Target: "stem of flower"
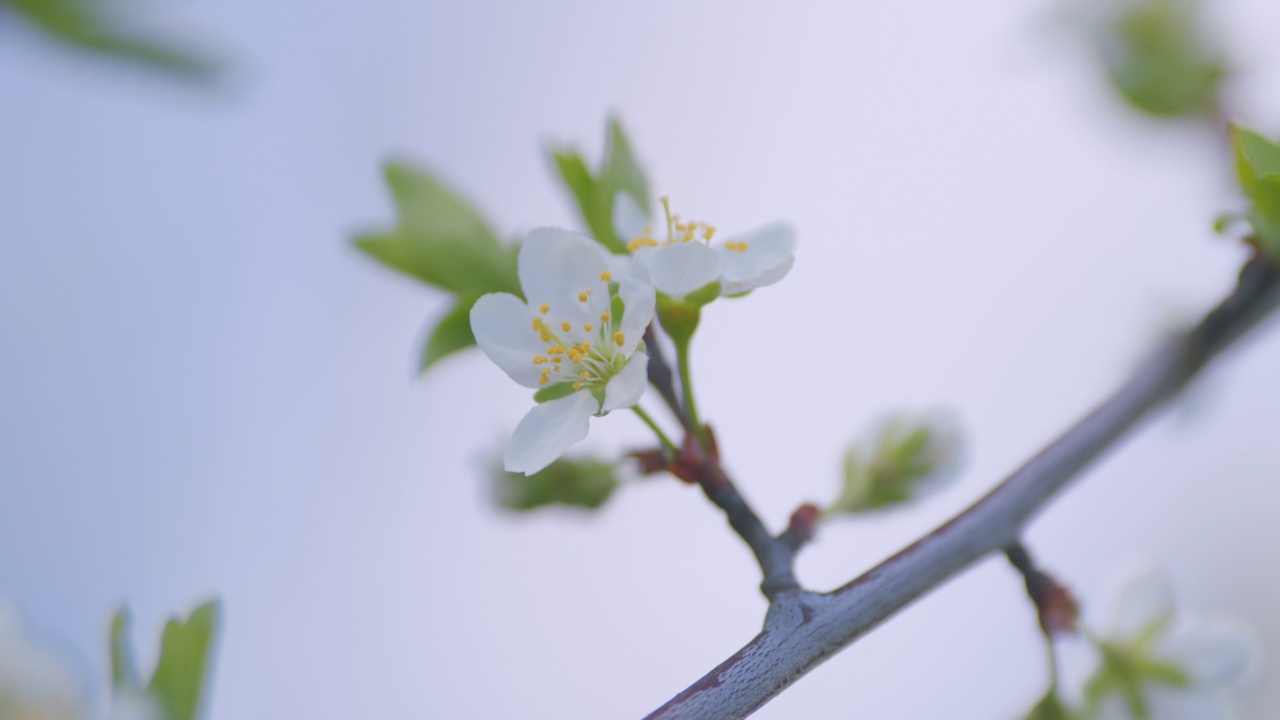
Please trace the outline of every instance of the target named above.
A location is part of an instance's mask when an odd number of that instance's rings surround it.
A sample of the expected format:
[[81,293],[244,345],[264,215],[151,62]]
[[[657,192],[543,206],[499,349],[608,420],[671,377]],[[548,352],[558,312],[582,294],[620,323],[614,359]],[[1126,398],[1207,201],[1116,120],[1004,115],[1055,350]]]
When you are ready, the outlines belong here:
[[690,343],[688,339],[673,339],[676,351],[678,371],[680,377],[685,409],[691,425],[700,445],[704,451],[709,449],[709,443],[706,431],[700,419],[695,400],[691,378],[689,350]]
[[662,444],[671,455],[671,457],[675,457],[679,452],[678,448],[672,440],[661,428],[649,414],[638,405],[632,407],[632,409],[641,420],[655,433]]

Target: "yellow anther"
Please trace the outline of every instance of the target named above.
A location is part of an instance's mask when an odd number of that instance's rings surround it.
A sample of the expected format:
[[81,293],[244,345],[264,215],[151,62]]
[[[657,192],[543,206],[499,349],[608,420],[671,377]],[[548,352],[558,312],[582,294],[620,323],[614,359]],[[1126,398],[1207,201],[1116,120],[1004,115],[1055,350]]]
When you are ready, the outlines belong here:
[[580,302],[586,302],[588,298],[588,293],[584,291],[579,293],[578,298]]
[[540,335],[540,339],[544,342],[550,342],[554,339],[549,333],[543,330]]
[[625,342],[625,333],[621,331],[614,333],[614,341],[618,346],[622,346]]
[[548,314],[550,307],[548,303],[543,303],[540,307],[540,312],[543,314]]
[[544,356],[536,356],[532,359],[534,364],[544,364],[548,362],[548,358]]
[[540,385],[544,385],[548,383],[549,381],[549,377],[544,375],[540,378],[539,383]]
[[532,322],[532,329],[536,331],[540,331],[543,325],[543,321],[539,318],[535,317]]
[[606,322],[606,323],[610,321],[610,314],[607,312],[605,312],[601,314],[600,318],[602,322]]
[[587,371],[583,371],[579,373],[579,377],[580,377],[585,380],[590,379],[590,373]]
[[583,330],[587,332],[589,332],[593,329],[593,325],[590,323],[585,323],[583,326]]
[[565,354],[565,347],[558,345],[555,346],[549,347],[546,351],[547,354],[552,355]]
[[576,392],[577,391],[582,389],[583,383],[579,382],[575,382],[574,384],[573,382],[573,388]]
[[612,277],[611,273],[608,271],[603,271],[600,276],[600,280],[603,282],[607,282],[611,281]]
[[572,326],[570,322],[564,321],[561,326],[563,331],[566,332],[570,331]]
[[559,373],[560,371],[560,365],[555,365],[553,369],[555,371],[553,372]]
[[703,228],[704,238],[705,240],[710,241],[715,233],[717,228],[713,226],[704,224]]

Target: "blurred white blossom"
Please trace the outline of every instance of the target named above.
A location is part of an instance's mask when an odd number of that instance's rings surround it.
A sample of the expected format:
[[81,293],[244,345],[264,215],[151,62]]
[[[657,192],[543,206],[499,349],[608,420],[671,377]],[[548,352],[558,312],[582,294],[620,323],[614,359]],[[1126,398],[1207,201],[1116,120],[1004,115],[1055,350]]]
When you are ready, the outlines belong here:
[[1153,567],[1133,575],[1121,589],[1114,617],[1104,637],[1095,639],[1102,656],[1102,664],[1087,686],[1086,695],[1093,716],[1100,720],[1229,720],[1236,717],[1230,705],[1231,696],[1257,667],[1261,658],[1261,643],[1254,632],[1239,622],[1223,618],[1191,623],[1178,622],[1168,575]]

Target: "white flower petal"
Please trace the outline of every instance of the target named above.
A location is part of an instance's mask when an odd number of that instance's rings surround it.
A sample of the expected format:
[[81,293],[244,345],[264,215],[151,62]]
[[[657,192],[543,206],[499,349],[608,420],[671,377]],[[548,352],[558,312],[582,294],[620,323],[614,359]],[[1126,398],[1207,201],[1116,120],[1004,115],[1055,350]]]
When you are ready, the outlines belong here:
[[630,241],[643,235],[649,226],[648,215],[638,202],[630,194],[620,190],[615,196],[613,212],[614,228],[618,237],[625,246]]
[[620,280],[618,293],[625,309],[618,329],[624,334],[624,341],[619,348],[623,355],[630,355],[636,348],[653,317],[655,306],[655,292],[653,286],[646,282],[637,278],[632,274]]
[[657,248],[650,263],[650,277],[655,287],[660,291],[672,296],[679,297],[715,281],[720,275],[722,264],[722,255],[705,243],[696,242],[678,243]]
[[507,446],[504,461],[505,469],[511,472],[520,472],[528,475],[540,471],[564,454],[567,449],[587,436],[589,429],[589,420],[598,411],[599,403],[589,391],[583,390],[561,398],[536,405],[518,424]]
[[[549,304],[553,315],[559,320],[577,324],[590,321],[608,308],[607,286],[601,279],[601,274],[611,269],[608,254],[599,244],[584,235],[560,228],[546,227],[532,230],[525,237],[518,259],[518,272],[523,292],[530,305],[536,307],[544,303]],[[593,291],[586,302],[580,302],[579,295],[589,289]]]
[[1111,637],[1127,642],[1133,640],[1157,623],[1171,620],[1174,614],[1173,595],[1168,575],[1156,567],[1149,567],[1131,576],[1121,589],[1112,624]]
[[748,281],[736,282],[727,281],[722,276],[722,295],[726,296],[739,295],[763,287],[777,283],[787,275],[794,265],[794,256],[774,268]]
[[1228,687],[1239,683],[1248,677],[1261,661],[1261,643],[1255,632],[1243,624],[1229,620],[1219,619],[1194,624],[1167,638],[1161,645],[1161,654],[1189,675],[1195,684],[1210,687]]
[[746,243],[746,249],[742,251],[726,249],[723,244],[716,248],[724,257],[722,280],[725,284],[753,289],[775,283],[784,277],[794,263],[796,236],[794,228],[788,223],[774,223],[758,229],[743,237],[733,240]]
[[506,293],[492,293],[483,296],[476,301],[470,313],[471,326],[478,345],[486,355],[515,381],[526,387],[537,388],[540,376],[539,367],[532,363],[532,358],[545,350],[546,344],[541,340],[538,332],[531,328],[535,312],[516,296]]
[[630,359],[624,369],[608,381],[605,388],[605,399],[600,409],[603,414],[617,409],[635,406],[645,391],[648,381],[648,356],[642,352],[637,352]]

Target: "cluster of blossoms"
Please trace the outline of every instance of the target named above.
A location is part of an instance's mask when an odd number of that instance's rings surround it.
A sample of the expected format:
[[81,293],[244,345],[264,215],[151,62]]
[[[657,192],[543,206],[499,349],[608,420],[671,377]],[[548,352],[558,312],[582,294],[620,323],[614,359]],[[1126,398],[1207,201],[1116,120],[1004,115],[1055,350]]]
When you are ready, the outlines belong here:
[[641,208],[628,195],[619,193],[615,209],[620,237],[628,240],[629,255],[612,255],[590,237],[559,228],[538,228],[525,235],[518,258],[518,274],[524,299],[508,293],[488,293],[474,303],[470,318],[475,340],[484,353],[516,382],[535,391],[536,406],[518,424],[503,456],[508,471],[532,474],[544,468],[587,435],[590,418],[637,405],[648,383],[648,358],[642,338],[654,316],[658,294],[677,300],[705,287],[720,295],[739,295],[780,280],[794,264],[794,232],[787,225],[774,225],[713,246],[714,227],[701,223],[687,223],[671,214],[665,197],[667,237],[656,241]]

